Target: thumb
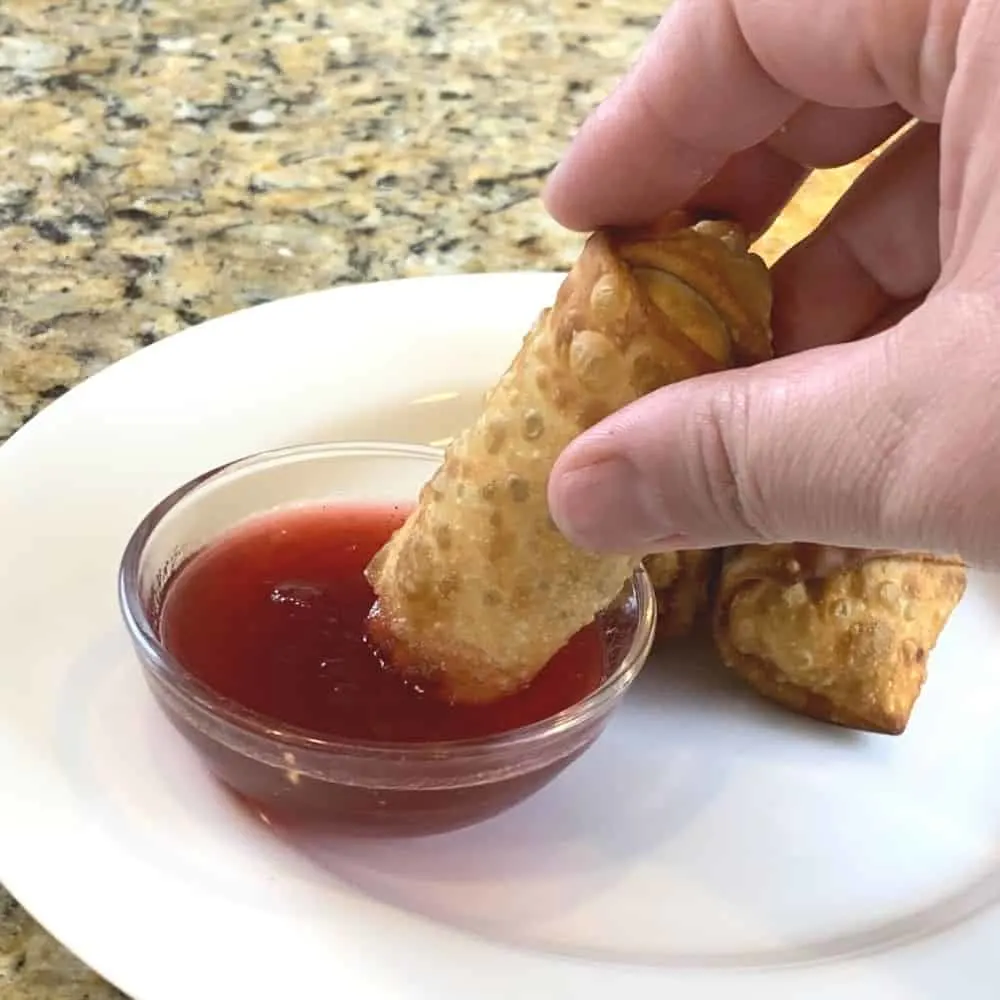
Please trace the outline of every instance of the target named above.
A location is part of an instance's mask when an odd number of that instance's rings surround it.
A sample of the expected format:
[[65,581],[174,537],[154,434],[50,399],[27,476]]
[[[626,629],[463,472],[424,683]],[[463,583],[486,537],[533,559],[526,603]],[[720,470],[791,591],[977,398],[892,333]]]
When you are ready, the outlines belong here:
[[[982,373],[996,368],[996,336],[972,337],[951,309],[944,317],[928,303],[891,330],[858,342],[817,349],[750,368],[693,379],[661,389],[606,419],[573,442],[558,459],[549,481],[549,502],[554,522],[575,544],[600,551],[643,552],[674,548],[703,548],[764,541],[799,541],[848,546],[974,551],[978,560],[1000,558],[1000,543],[986,522],[1000,499],[1000,404]],[[969,346],[979,342],[979,357]]]

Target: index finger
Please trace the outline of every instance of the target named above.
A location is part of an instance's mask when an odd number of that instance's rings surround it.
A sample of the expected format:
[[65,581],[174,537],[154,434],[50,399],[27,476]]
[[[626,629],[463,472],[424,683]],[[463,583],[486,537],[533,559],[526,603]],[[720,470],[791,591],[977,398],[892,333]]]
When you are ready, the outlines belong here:
[[737,154],[762,144],[809,102],[835,108],[880,108],[896,104],[915,117],[939,122],[954,63],[958,31],[968,0],[839,0],[674,0],[629,75],[587,121],[549,181],[545,195],[547,208],[559,221],[573,229],[646,222],[669,209],[683,205]]

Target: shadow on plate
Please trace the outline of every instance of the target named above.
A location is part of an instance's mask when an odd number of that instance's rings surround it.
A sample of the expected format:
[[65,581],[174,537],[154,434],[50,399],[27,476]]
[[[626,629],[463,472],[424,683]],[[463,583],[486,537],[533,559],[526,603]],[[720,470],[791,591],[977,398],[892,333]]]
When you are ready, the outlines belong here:
[[[275,832],[327,873],[382,902],[466,932],[518,946],[595,960],[689,967],[769,967],[827,960],[845,953],[887,946],[900,937],[923,933],[929,919],[937,929],[940,916],[917,913],[866,930],[791,947],[691,954],[668,947],[630,951],[627,932],[616,933],[619,943],[605,949],[538,939],[531,929],[583,911],[597,899],[616,891],[625,873],[640,871],[644,857],[662,851],[715,803],[730,780],[733,759],[787,755],[789,741],[802,753],[854,753],[870,746],[872,737],[797,717],[765,703],[719,665],[710,646],[688,642],[660,652],[647,666],[622,711],[596,745],[547,789],[506,814],[470,829],[433,837],[402,841],[355,838],[303,827],[278,827]],[[707,715],[727,726],[727,739],[717,751],[707,750],[703,734]],[[630,735],[639,726],[652,738],[661,728],[665,738],[660,746]],[[943,907],[968,912],[964,891]],[[587,917],[585,937],[592,937],[593,918]]]
[[[728,793],[746,790],[747,772],[769,776],[771,794],[786,780],[788,766],[822,781],[827,766],[836,761],[878,783],[891,781],[914,742],[859,733],[796,716],[761,699],[721,666],[709,644],[694,642],[670,645],[653,656],[622,708],[598,743],[545,791],[505,815],[463,832],[404,842],[352,839],[301,829],[276,831],[322,871],[379,901],[463,932],[517,947],[591,961],[680,968],[770,969],[823,963],[882,952],[944,932],[996,905],[1000,898],[1000,869],[993,858],[899,900],[896,908],[851,911],[847,919],[829,918],[812,930],[787,923],[770,904],[766,888],[759,897],[735,886],[731,902],[744,901],[756,932],[721,937],[717,949],[705,935],[706,947],[658,938],[656,928],[629,929],[628,916],[633,908],[656,921],[656,900],[683,920],[683,900],[712,885],[726,904],[726,886],[709,870],[685,869],[670,842],[690,836]],[[965,611],[967,626],[1000,608],[1000,579],[978,580]],[[796,844],[776,841],[757,861],[753,884],[768,885],[768,871],[782,868],[782,851]],[[748,831],[732,830],[737,845]],[[843,898],[853,898],[848,877]],[[710,865],[712,847],[700,859]]]
[[[816,963],[881,951],[938,934],[995,905],[1000,897],[1000,871],[993,865],[906,912],[840,933],[784,946],[723,950],[631,946],[627,925],[616,928],[615,941],[605,948],[592,934],[600,901],[617,891],[620,904],[636,888],[618,888],[628,872],[642,874],[644,861],[670,849],[739,779],[733,765],[762,767],[794,757],[818,768],[836,757],[852,759],[863,753],[865,767],[888,765],[900,743],[802,719],[759,698],[719,664],[713,650],[704,643],[683,643],[662,648],[650,661],[618,715],[595,746],[544,791],[509,812],[469,830],[416,840],[376,840],[329,835],[306,828],[273,830],[303,862],[302,876],[309,877],[309,866],[381,902],[466,933],[545,953],[582,957],[593,961],[696,968],[765,968]],[[975,621],[1000,609],[1000,578],[980,578],[963,610],[975,639]],[[80,724],[80,705],[95,695],[92,675],[64,718]],[[575,935],[571,920],[589,906],[588,934]],[[561,931],[547,939],[533,932],[542,923]],[[764,899],[757,914],[764,928],[769,923]],[[620,918],[626,907],[618,905],[607,919]],[[105,679],[106,659],[97,672]],[[92,658],[95,671],[104,655]],[[706,738],[724,731],[725,739]]]

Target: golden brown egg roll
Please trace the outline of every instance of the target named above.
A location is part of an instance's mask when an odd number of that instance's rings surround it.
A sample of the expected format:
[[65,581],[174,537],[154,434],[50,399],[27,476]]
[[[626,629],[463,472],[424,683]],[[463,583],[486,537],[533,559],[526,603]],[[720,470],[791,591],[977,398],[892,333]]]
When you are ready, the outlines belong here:
[[927,675],[928,659],[944,626],[966,590],[966,569],[960,560],[922,554],[842,549],[798,544],[743,547],[726,553],[714,611],[714,636],[723,661],[762,695],[801,714],[850,728],[889,734],[903,733]]
[[686,637],[694,633],[698,624],[706,620],[711,607],[711,586],[721,560],[722,550],[689,550],[651,554],[643,562],[656,593],[658,613],[657,622],[657,637],[664,640]]
[[561,535],[550,518],[546,497],[549,474],[559,454],[579,433],[648,392],[682,379],[756,361],[770,352],[770,285],[767,270],[736,226],[722,222],[698,222],[677,214],[642,232],[601,231],[591,236],[550,306],[541,313],[506,373],[489,392],[479,418],[449,444],[441,468],[423,488],[413,514],[370,563],[366,574],[378,598],[370,619],[370,634],[388,661],[405,672],[433,677],[455,701],[489,701],[524,686],[576,632],[614,600],[644,554],[599,555],[577,549]]

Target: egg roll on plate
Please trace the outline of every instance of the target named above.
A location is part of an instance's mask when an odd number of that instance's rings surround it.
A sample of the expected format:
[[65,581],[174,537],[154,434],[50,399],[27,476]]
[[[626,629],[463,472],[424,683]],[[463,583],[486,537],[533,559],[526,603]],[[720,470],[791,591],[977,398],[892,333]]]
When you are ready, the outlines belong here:
[[746,547],[728,552],[721,573],[714,614],[714,636],[723,661],[760,694],[803,715],[847,727],[888,734],[903,733],[926,678],[930,654],[966,587],[966,571],[960,560],[921,554],[844,549],[798,544]]
[[656,593],[658,613],[657,624],[657,638],[668,640],[692,635],[705,620],[711,609],[710,591],[721,560],[722,550],[689,550],[651,554],[645,558],[644,564]]

